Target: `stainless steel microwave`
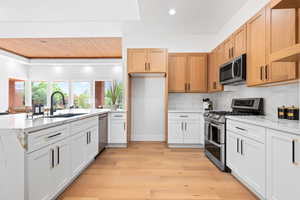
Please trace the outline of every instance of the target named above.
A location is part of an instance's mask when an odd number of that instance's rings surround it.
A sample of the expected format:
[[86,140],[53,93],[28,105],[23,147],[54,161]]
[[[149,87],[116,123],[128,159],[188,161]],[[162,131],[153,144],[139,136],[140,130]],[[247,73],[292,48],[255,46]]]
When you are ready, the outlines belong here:
[[246,80],[246,54],[244,54],[240,56],[229,62],[225,64],[220,67],[220,74],[219,72],[220,83],[223,85],[236,85],[244,83]]

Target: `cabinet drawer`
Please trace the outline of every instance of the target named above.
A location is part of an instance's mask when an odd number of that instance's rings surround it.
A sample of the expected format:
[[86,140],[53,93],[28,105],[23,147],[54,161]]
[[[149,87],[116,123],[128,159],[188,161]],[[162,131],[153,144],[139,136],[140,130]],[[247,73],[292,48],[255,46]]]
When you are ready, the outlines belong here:
[[263,143],[265,143],[266,129],[262,127],[257,126],[231,120],[227,120],[226,125],[227,130],[237,133],[241,135],[257,141]]
[[114,120],[125,120],[125,115],[126,117],[125,113],[111,113],[111,119]]
[[202,114],[198,113],[169,113],[168,116],[170,120],[200,120]]
[[54,143],[69,136],[69,131],[68,125],[62,125],[60,126],[46,129],[31,133],[28,136],[28,153],[34,151],[43,147]]
[[99,119],[97,115],[96,117],[92,117],[84,119],[79,120],[71,123],[70,126],[70,131],[71,135],[73,135],[79,132],[84,131],[92,127],[97,126],[98,126],[98,121]]

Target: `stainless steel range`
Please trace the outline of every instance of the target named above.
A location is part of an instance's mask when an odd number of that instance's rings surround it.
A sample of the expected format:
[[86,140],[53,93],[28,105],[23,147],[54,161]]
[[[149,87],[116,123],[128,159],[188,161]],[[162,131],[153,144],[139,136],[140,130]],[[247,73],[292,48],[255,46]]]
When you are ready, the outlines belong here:
[[233,99],[231,105],[232,111],[211,111],[204,113],[205,123],[205,147],[204,151],[206,156],[222,171],[227,171],[226,162],[226,116],[231,115],[264,115],[263,108],[263,98],[242,98],[240,99]]

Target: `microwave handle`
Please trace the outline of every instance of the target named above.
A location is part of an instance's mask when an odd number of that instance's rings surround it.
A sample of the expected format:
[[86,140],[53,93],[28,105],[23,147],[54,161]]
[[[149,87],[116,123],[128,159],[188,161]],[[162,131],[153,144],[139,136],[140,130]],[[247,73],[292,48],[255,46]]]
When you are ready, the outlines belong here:
[[232,64],[232,78],[235,78],[234,67],[235,69],[235,61],[233,61]]

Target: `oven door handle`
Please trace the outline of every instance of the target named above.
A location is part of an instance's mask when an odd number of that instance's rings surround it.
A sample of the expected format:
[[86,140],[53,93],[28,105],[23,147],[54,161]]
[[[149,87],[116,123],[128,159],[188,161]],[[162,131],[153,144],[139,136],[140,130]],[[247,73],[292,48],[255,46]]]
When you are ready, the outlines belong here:
[[217,143],[211,140],[207,140],[210,141],[208,142],[220,148],[223,146],[221,144],[217,144]]
[[219,125],[211,122],[210,125],[211,126],[218,128],[221,128],[222,125]]
[[232,77],[234,80],[235,76],[234,70],[235,68],[235,61],[233,61],[232,64]]

